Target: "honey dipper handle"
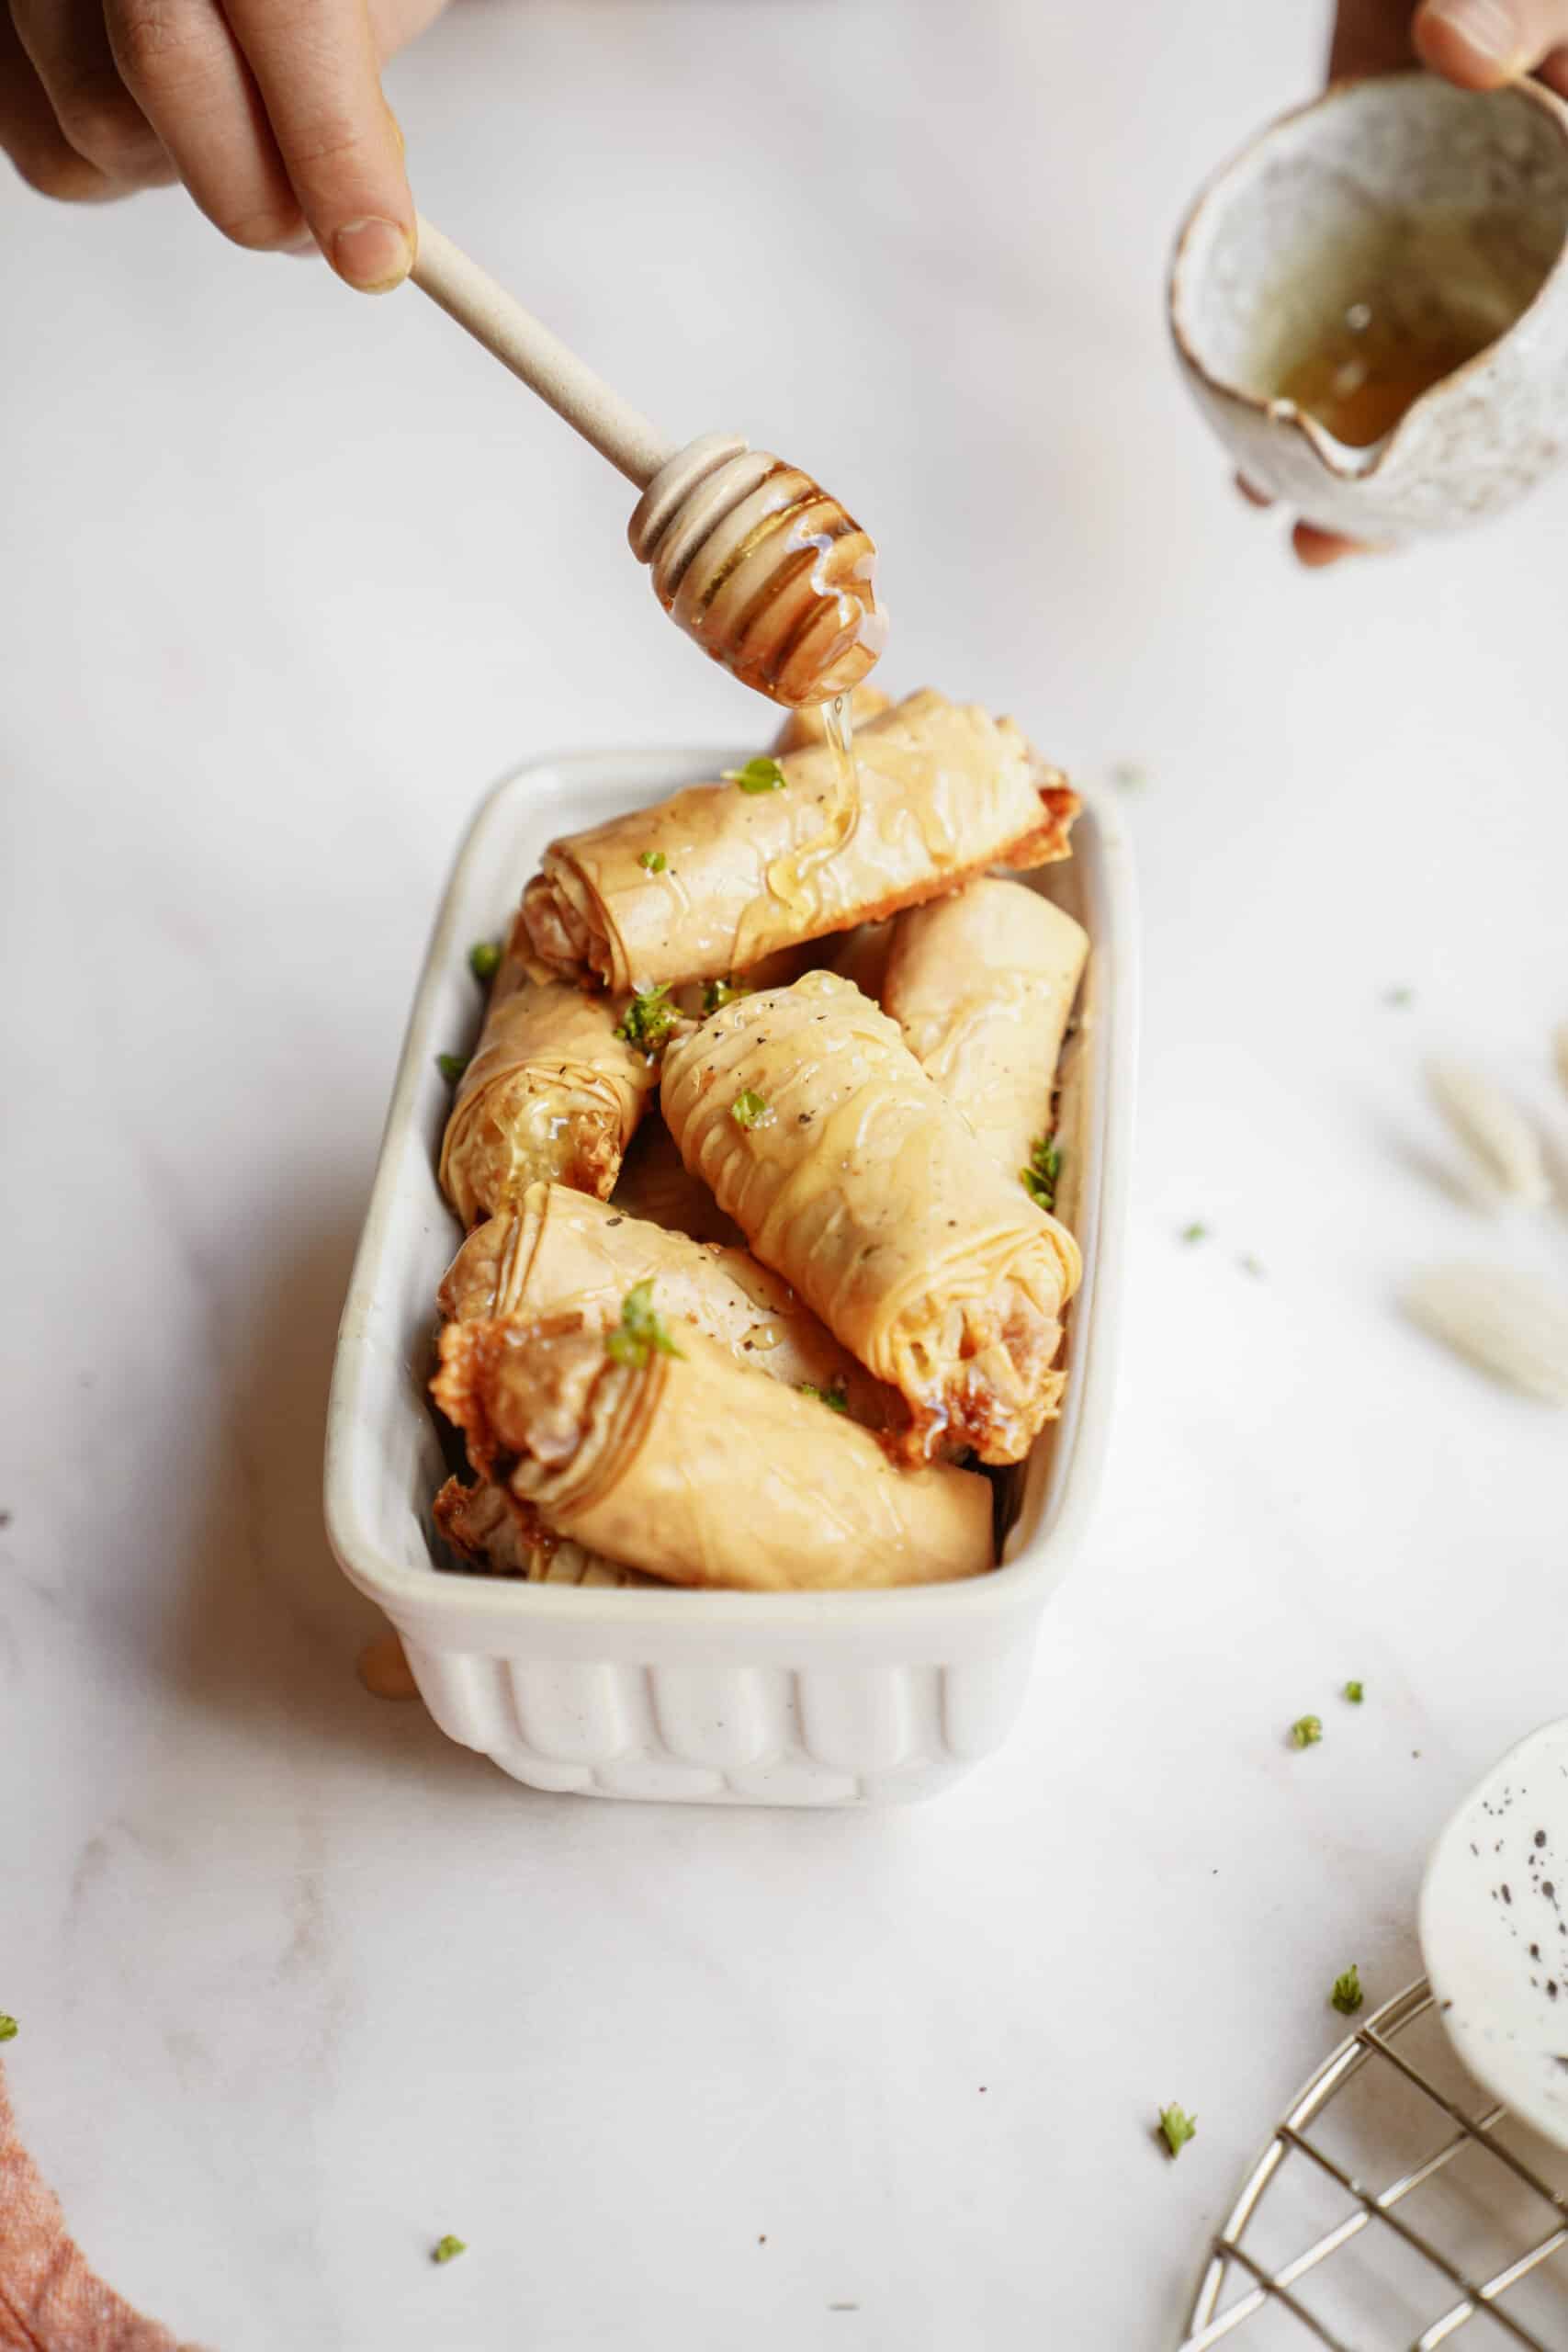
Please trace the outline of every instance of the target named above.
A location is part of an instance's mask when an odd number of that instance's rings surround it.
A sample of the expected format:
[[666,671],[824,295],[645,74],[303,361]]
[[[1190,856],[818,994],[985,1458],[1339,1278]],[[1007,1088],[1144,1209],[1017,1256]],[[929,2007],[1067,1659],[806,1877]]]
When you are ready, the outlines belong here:
[[675,447],[450,240],[421,216],[412,280],[641,491],[672,454]]

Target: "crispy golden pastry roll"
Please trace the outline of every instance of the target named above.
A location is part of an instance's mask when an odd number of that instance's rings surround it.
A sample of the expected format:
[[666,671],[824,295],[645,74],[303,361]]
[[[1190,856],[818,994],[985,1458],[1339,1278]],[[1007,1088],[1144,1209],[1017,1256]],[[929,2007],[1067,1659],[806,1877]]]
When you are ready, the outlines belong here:
[[434,1514],[439,1532],[469,1569],[492,1576],[531,1582],[620,1589],[649,1588],[657,1581],[599,1556],[570,1540],[554,1535],[539,1522],[516,1510],[502,1488],[486,1480],[468,1487],[450,1477],[434,1497]]
[[614,1206],[666,1229],[688,1235],[694,1240],[744,1247],[744,1237],[732,1220],[723,1215],[705,1186],[687,1170],[671,1135],[655,1107],[649,1113],[629,1147],[610,1201]]
[[[812,744],[827,741],[827,704],[814,704],[789,712],[773,744],[774,755],[780,757]],[[891,707],[891,698],[878,687],[863,683],[852,689],[850,716],[852,727],[857,729]]]
[[1077,1243],[986,1150],[909,1051],[895,1023],[839,976],[821,972],[723,1009],[665,1055],[662,1111],[685,1159],[747,1234],[755,1253],[789,1281],[869,1371],[902,1393],[913,1417],[909,1451],[928,1453],[943,1437],[973,1445],[987,1463],[1019,1461],[1059,1402],[1061,1315],[1082,1271]]
[[531,1319],[569,1307],[598,1329],[618,1321],[626,1294],[640,1283],[653,1282],[660,1310],[671,1323],[694,1327],[727,1348],[739,1363],[754,1364],[785,1385],[812,1388],[874,1429],[904,1423],[900,1399],[869,1374],[787,1283],[742,1248],[698,1242],[563,1186],[540,1183],[526,1191],[515,1213],[499,1213],[471,1233],[441,1283],[437,1304],[446,1320]]
[[648,1056],[615,1034],[620,1011],[612,1000],[525,969],[510,955],[500,968],[478,1047],[460,1081],[442,1146],[439,1172],[443,1192],[466,1225],[515,1201],[530,1182],[556,1179],[603,1198],[612,1190],[626,1146],[656,1083],[657,1070]]
[[506,1487],[514,1503],[590,1551],[677,1584],[770,1590],[869,1588],[942,1581],[981,1573],[993,1563],[991,1487],[981,1476],[945,1464],[897,1469],[873,1434],[788,1386],[738,1365],[727,1349],[689,1326],[668,1322],[678,1355],[655,1345],[615,1356],[604,1333],[569,1315],[534,1323],[497,1321],[446,1325],[434,1392],[441,1409],[463,1430],[475,1470]]
[[1088,952],[1088,935],[1073,918],[1025,885],[982,877],[948,899],[908,911],[896,921],[881,1001],[923,1069],[963,1114],[993,1160],[1020,1182],[1035,1147],[1052,1133],[1052,1095],[1062,1042]]
[[777,949],[879,918],[956,888],[972,875],[994,865],[1031,867],[1068,854],[1068,831],[1078,802],[1057,771],[1042,765],[1016,724],[925,690],[874,718],[856,733],[852,774],[841,772],[833,748],[819,742],[737,773],[742,779],[687,788],[660,803],[552,843],[523,898],[523,917],[535,953],[547,967],[571,978],[590,974],[620,991],[743,971]]

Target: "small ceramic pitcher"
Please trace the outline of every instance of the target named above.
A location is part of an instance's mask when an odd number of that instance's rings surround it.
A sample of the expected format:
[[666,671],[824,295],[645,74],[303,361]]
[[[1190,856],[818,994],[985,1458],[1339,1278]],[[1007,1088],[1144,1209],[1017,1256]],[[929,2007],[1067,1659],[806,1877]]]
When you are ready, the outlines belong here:
[[[1322,527],[1387,545],[1456,527],[1501,509],[1529,489],[1568,449],[1568,107],[1533,82],[1487,96],[1465,93],[1419,71],[1339,85],[1266,130],[1204,190],[1186,221],[1174,253],[1169,309],[1177,350],[1198,402],[1248,482]],[[1280,389],[1292,358],[1368,314],[1361,289],[1375,255],[1406,269],[1426,267],[1434,301],[1469,289],[1496,305],[1494,340],[1421,392],[1378,440],[1354,447]]]

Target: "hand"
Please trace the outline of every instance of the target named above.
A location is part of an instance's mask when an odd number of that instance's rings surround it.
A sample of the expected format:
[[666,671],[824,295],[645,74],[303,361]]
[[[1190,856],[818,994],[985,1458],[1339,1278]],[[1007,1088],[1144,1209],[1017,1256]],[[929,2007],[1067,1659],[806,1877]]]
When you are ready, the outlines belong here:
[[364,291],[389,290],[406,276],[413,256],[416,220],[397,125],[380,91],[380,64],[439,14],[441,0],[0,0],[0,145],[31,187],[65,201],[101,201],[179,179],[222,233],[246,248],[321,251],[345,282]]
[[[1492,90],[1532,73],[1562,95],[1568,96],[1568,0],[1422,0],[1412,13],[1410,0],[1339,0],[1329,60],[1330,80],[1393,71],[1419,62],[1463,89]],[[1308,568],[1323,568],[1348,555],[1371,551],[1357,542],[1298,521],[1292,535],[1295,554]],[[1237,485],[1255,504],[1271,503],[1243,480]]]

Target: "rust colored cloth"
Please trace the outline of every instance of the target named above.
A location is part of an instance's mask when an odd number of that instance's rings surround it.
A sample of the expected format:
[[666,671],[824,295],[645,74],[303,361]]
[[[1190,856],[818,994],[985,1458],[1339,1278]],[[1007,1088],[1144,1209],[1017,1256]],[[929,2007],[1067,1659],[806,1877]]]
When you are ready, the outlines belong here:
[[0,2345],[8,2352],[196,2352],[196,2346],[181,2347],[165,2327],[139,2314],[94,2274],[68,2233],[60,2204],[20,2143],[3,2074],[0,2068]]

